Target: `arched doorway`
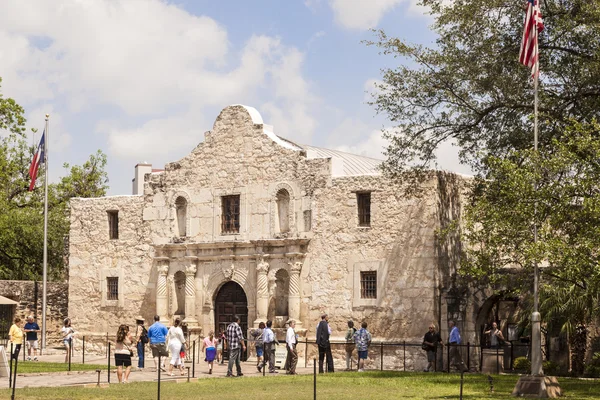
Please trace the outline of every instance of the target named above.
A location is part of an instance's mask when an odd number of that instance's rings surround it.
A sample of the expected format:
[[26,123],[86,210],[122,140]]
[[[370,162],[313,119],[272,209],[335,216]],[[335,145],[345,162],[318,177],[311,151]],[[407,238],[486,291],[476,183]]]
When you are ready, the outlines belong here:
[[[229,281],[220,288],[215,298],[215,327],[217,332],[221,329],[225,332],[228,325],[232,322],[235,315],[239,316],[241,320],[240,325],[245,338],[248,330],[248,318],[247,297],[242,287],[237,283],[233,281]],[[242,355],[242,360],[246,360],[246,351]]]

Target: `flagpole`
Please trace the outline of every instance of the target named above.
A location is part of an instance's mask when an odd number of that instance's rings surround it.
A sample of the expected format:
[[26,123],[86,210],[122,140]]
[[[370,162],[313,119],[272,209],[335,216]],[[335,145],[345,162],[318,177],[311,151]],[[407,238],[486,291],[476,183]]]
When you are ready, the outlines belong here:
[[49,170],[48,166],[49,122],[49,114],[45,114],[45,131],[44,154],[45,176],[44,205],[44,232],[43,255],[43,283],[42,316],[42,350],[46,350],[47,328],[46,320],[47,298],[47,254],[48,210],[48,188]]

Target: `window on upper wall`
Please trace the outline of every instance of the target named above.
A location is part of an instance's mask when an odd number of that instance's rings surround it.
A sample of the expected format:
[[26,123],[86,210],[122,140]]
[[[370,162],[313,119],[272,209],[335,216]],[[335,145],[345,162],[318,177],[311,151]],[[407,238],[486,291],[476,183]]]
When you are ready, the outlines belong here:
[[361,271],[360,274],[361,298],[364,299],[377,299],[377,271]]
[[109,239],[118,239],[119,237],[119,227],[118,229],[119,222],[118,215],[118,211],[108,211],[107,214],[108,214],[109,230]]
[[284,233],[289,231],[289,219],[290,197],[288,191],[284,189],[280,189],[277,193],[276,198],[278,216],[279,226],[279,232]]
[[118,277],[107,277],[107,289],[106,300],[118,300]]
[[175,203],[176,209],[176,216],[177,230],[178,236],[182,237],[186,237],[187,219],[187,200],[181,196],[176,199]]
[[228,196],[222,196],[222,234],[226,234],[239,233],[240,225],[240,195],[230,195]]
[[357,195],[358,217],[359,226],[364,227],[371,227],[371,192],[358,192]]

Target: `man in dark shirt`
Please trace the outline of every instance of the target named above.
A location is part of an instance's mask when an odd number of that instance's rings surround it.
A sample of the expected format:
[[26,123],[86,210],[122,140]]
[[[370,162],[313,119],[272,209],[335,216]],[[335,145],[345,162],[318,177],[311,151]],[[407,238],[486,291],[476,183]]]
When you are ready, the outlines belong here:
[[37,353],[38,345],[38,336],[37,336],[40,331],[39,325],[34,321],[33,316],[27,316],[27,322],[24,326],[24,331],[26,334],[26,338],[28,350],[28,356],[27,360],[31,362],[32,348],[33,350],[33,360],[38,361]]
[[325,356],[327,357],[327,372],[334,372],[333,359],[331,351],[330,343],[329,338],[331,333],[330,328],[328,322],[328,315],[324,313],[321,317],[321,320],[317,327],[316,337],[316,341],[318,346],[319,356],[319,374],[324,372],[323,364]]
[[425,334],[423,342],[423,347],[427,352],[427,359],[428,363],[427,367],[424,372],[436,371],[434,362],[435,363],[438,345],[444,346],[440,335],[435,329],[435,325],[431,324],[427,333]]

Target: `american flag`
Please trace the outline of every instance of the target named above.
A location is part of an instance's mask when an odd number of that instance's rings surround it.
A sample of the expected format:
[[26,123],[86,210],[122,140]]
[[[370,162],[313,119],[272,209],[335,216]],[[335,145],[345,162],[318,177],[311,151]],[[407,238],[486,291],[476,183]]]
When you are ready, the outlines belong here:
[[41,139],[34,157],[30,166],[29,173],[31,180],[29,188],[29,191],[32,191],[34,188],[37,176],[37,174],[40,164],[45,163],[45,129]]
[[542,31],[544,28],[541,12],[539,6],[538,0],[527,0],[527,12],[525,20],[523,35],[519,58],[519,62],[524,65],[531,68],[532,74],[532,78],[534,78],[539,74],[538,49],[538,33]]

